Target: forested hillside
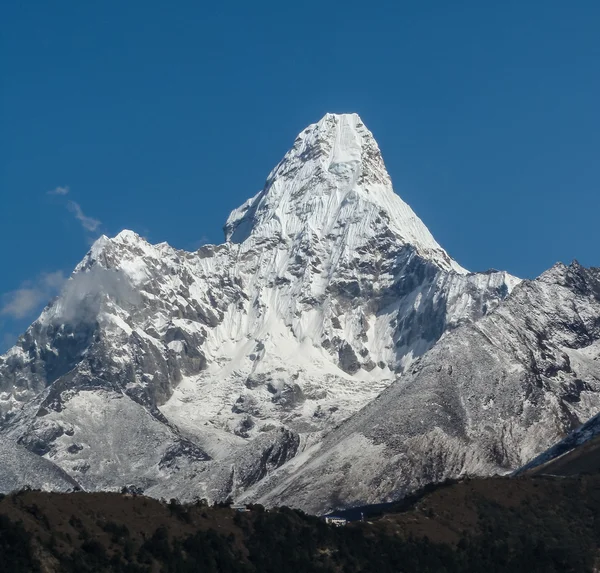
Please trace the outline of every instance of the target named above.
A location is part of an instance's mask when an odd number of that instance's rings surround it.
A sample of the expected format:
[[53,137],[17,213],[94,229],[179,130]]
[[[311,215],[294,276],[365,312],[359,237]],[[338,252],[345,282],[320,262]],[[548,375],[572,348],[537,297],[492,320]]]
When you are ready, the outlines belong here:
[[464,480],[433,487],[381,512],[365,510],[365,519],[340,527],[328,525],[321,519],[286,507],[268,511],[258,505],[243,513],[225,506],[208,507],[202,501],[186,506],[129,494],[76,492],[67,494],[26,491],[4,497],[0,502],[0,571],[5,572],[178,572],[343,572],[460,572],[464,571],[509,572],[592,572],[600,543],[600,476],[584,476],[576,478],[500,478]]

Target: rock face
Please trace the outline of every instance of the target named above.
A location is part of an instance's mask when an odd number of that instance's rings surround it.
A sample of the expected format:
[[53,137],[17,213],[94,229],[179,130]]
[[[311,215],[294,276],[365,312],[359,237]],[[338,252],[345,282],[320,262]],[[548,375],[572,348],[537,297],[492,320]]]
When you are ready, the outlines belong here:
[[[561,345],[531,357],[528,338],[517,359],[511,352],[529,332],[518,298],[564,272],[556,269],[545,279],[521,285],[505,305],[501,303],[520,281],[504,272],[469,273],[447,255],[413,211],[395,194],[376,141],[357,115],[328,115],[303,131],[267,180],[264,189],[231,214],[225,225],[226,242],[186,253],[164,244],[152,245],[131,231],[96,241],[58,297],[0,361],[0,440],[18,446],[87,489],[111,489],[133,484],[156,496],[217,499],[247,495],[319,509],[336,503],[307,504],[302,496],[274,494],[298,472],[303,481],[309,460],[322,460],[351,427],[358,437],[351,447],[416,456],[434,444],[442,452],[393,484],[383,473],[369,500],[396,494],[415,484],[476,467],[485,472],[518,464],[596,409],[594,381],[583,376],[570,390],[545,391],[544,382],[568,374],[569,347]],[[485,396],[490,422],[480,437],[505,449],[470,465],[464,461],[462,439],[476,428],[462,390],[465,384],[476,397]],[[522,429],[504,428],[505,408],[527,410],[528,419],[539,419],[539,443]],[[478,329],[490,328],[508,312],[519,322],[505,328],[500,346],[490,349],[489,365],[480,361],[489,342]],[[512,393],[513,368],[524,368],[517,395],[488,392],[493,367]],[[336,477],[329,493],[345,505],[368,497],[340,487]],[[532,400],[545,409],[551,402],[560,420],[547,421]],[[461,417],[460,430],[445,431],[442,417]],[[523,303],[555,308],[551,295]],[[409,434],[421,446],[410,449],[397,442]],[[419,375],[425,364],[442,369],[434,377]],[[434,384],[453,398],[438,403]],[[370,415],[383,417],[369,431],[365,425]],[[397,434],[392,446],[378,432]],[[417,402],[430,413],[425,418],[416,413]],[[516,433],[497,442],[496,431]],[[538,350],[547,342],[535,339]],[[582,345],[589,333],[580,332]]]

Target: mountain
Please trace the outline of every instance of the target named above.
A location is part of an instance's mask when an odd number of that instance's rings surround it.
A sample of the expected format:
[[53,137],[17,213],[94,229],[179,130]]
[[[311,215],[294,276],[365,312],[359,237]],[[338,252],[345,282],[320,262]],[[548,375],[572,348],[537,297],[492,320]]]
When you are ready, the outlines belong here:
[[266,504],[292,504],[307,511],[320,511],[397,499],[426,484],[462,475],[490,475],[507,473],[520,467],[600,411],[600,269],[585,269],[575,262],[571,266],[557,265],[533,281],[523,281],[502,304],[482,318],[446,334],[431,350],[411,365],[408,371],[359,412],[295,459],[249,491],[244,498]]
[[[598,410],[593,364],[584,361],[582,350],[565,342],[570,327],[553,328],[551,317],[556,308],[576,324],[599,315],[593,297],[575,292],[558,267],[536,281],[524,283],[504,272],[468,273],[442,249],[415,213],[395,194],[376,141],[357,115],[327,115],[300,133],[289,152],[268,176],[264,189],[232,213],[225,224],[225,242],[187,253],[163,243],[154,246],[130,230],[98,239],[75,270],[62,292],[0,360],[0,439],[12,451],[21,447],[59,474],[91,491],[134,485],[157,497],[257,498],[317,509],[394,496],[431,480],[467,471],[483,473],[517,467]],[[586,305],[579,320],[568,313],[573,301]],[[581,270],[581,282],[589,287],[593,271]],[[345,466],[357,462],[365,473]]]

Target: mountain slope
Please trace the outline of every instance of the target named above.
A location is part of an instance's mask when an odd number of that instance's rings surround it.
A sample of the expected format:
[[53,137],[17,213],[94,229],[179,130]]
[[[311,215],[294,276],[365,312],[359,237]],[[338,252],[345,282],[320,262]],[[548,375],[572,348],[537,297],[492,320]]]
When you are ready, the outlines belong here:
[[559,442],[546,450],[515,472],[515,476],[525,474],[529,475],[542,474],[565,476],[594,473],[600,472],[600,415],[596,415]]
[[505,301],[487,316],[447,334],[404,375],[373,401],[316,445],[249,492],[246,497],[267,504],[292,504],[310,512],[395,499],[425,484],[465,474],[488,475],[515,470],[600,410],[600,269],[586,269],[575,263],[568,267],[557,265],[536,280],[522,282]]
[[504,272],[468,273],[445,253],[411,209],[394,193],[376,141],[357,115],[328,115],[299,134],[292,148],[269,176],[263,190],[230,215],[225,227],[227,242],[188,253],[163,244],[152,245],[131,231],[96,241],[59,296],[0,361],[0,410],[3,439],[17,443],[55,464],[88,489],[115,488],[130,482],[155,495],[205,496],[215,500],[239,494],[321,440],[331,430],[373,400],[437,342],[444,333],[484,316],[505,298],[519,281]]

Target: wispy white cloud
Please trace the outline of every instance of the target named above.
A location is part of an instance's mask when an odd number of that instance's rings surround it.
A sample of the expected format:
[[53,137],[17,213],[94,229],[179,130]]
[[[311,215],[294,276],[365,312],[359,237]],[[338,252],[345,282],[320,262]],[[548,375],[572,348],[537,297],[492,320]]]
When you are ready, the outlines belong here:
[[68,194],[70,190],[68,186],[57,186],[57,187],[47,192],[47,194],[52,195],[59,195],[63,196]]
[[201,248],[203,246],[209,244],[209,240],[207,236],[203,235],[198,239],[190,244],[190,248],[193,250],[197,250]]
[[[101,224],[101,221],[92,217],[86,216],[78,202],[71,200],[67,200],[66,205],[69,210],[81,224],[84,229],[90,232],[95,232]],[[70,186],[58,186],[46,193],[49,195],[53,195],[62,197],[66,197],[70,192]]]
[[54,313],[52,319],[55,324],[69,324],[92,323],[96,321],[104,300],[108,298],[115,302],[121,308],[128,309],[138,306],[141,302],[141,297],[138,290],[134,287],[126,274],[121,270],[106,269],[100,266],[94,266],[85,272],[79,272],[73,275],[72,279],[66,282],[61,293],[61,303]]
[[3,305],[0,313],[4,315],[8,315],[14,318],[23,318],[32,312],[35,308],[39,306],[42,301],[42,292],[36,289],[23,288],[10,292],[3,296]]
[[66,279],[61,271],[49,273],[43,273],[34,281],[29,281],[23,284],[20,288],[2,295],[1,299],[0,315],[4,315],[16,319],[20,319],[25,318],[60,291]]
[[51,291],[56,291],[61,289],[66,280],[66,278],[61,270],[49,273],[43,273],[40,278],[41,284],[47,289]]
[[92,232],[96,231],[101,224],[100,220],[87,216],[83,212],[80,206],[77,202],[70,200],[67,204],[68,209],[73,213],[76,218],[81,224],[85,230]]

